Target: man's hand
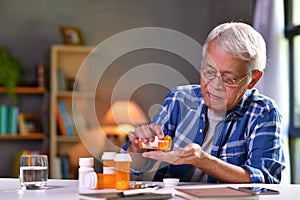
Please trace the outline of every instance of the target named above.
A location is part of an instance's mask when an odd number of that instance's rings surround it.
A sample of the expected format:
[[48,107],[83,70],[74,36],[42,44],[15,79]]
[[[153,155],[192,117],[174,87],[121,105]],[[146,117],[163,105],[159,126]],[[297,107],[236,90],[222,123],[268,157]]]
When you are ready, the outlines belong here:
[[149,124],[151,125],[146,124],[136,127],[136,128],[134,132],[129,132],[128,134],[129,140],[130,140],[132,144],[130,149],[134,151],[132,152],[141,152],[141,148],[140,150],[138,146],[139,139],[142,139],[142,142],[145,143],[152,142],[154,141],[154,137],[156,136],[160,139],[162,139],[164,138],[164,134],[161,127],[159,125],[155,124]]
[[197,161],[198,161],[203,158],[208,156],[208,154],[202,150],[202,149],[198,144],[192,143],[193,144],[189,144],[183,148],[179,148],[173,151],[168,152],[156,151],[152,151],[143,153],[144,158],[145,157],[150,158],[161,161],[170,163],[176,165],[183,164],[187,164],[196,165]]
[[200,169],[204,172],[215,178],[221,182],[240,183],[250,183],[250,175],[247,169],[228,163],[210,155],[203,151],[201,147],[197,144],[191,143],[193,144],[189,144],[183,148],[179,148],[173,151],[169,152],[153,151],[145,152],[141,155],[144,157],[151,158],[157,160],[170,163],[176,165],[185,164],[189,164]]

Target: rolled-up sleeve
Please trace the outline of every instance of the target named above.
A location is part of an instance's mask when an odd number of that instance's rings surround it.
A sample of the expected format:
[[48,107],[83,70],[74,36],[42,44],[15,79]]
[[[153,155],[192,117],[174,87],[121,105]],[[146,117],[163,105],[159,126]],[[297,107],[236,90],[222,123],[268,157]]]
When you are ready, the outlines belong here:
[[252,127],[251,132],[248,143],[248,158],[246,162],[242,167],[246,168],[249,171],[251,183],[280,183],[281,178],[281,174],[284,168],[285,168],[284,164],[285,162],[283,152],[283,138],[281,132],[281,116],[276,108],[266,113],[262,113],[255,121]]

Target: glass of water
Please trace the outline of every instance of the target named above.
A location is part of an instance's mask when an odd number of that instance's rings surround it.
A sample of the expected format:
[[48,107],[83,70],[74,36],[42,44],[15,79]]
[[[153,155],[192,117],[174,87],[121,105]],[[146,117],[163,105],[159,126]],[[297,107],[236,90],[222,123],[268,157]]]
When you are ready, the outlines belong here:
[[20,159],[20,180],[21,186],[22,188],[31,189],[45,189],[47,184],[48,176],[48,159],[46,155],[22,155]]

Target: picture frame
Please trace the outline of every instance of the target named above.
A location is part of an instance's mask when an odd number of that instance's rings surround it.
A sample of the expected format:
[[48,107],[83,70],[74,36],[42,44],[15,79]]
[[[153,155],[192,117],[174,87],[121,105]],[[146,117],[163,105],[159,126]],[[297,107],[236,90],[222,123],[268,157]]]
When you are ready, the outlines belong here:
[[20,113],[18,117],[19,131],[20,134],[38,133],[42,132],[42,128],[41,119],[39,115],[37,114],[28,114]]
[[66,26],[61,26],[60,29],[61,34],[64,44],[71,45],[83,45],[83,40],[80,29],[76,27]]

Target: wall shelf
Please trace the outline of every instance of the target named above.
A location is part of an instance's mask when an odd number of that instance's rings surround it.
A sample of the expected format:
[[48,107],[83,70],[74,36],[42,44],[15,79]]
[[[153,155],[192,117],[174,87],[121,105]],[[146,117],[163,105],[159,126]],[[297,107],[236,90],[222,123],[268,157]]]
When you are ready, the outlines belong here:
[[57,97],[62,98],[70,98],[74,97],[78,98],[82,97],[85,98],[89,97],[92,98],[94,97],[94,93],[92,92],[78,92],[74,91],[76,92],[70,91],[58,91],[57,93]]
[[80,138],[77,136],[67,137],[69,136],[57,136],[57,142],[62,142],[60,143],[67,142],[80,142]]
[[19,135],[0,135],[0,140],[41,140],[45,138],[45,135],[42,133],[29,133],[31,134],[26,134],[22,135],[18,134]]
[[[42,94],[46,92],[46,88],[42,87],[17,87],[15,90],[16,93],[19,94]],[[6,91],[7,90],[3,87],[0,87],[0,93],[5,93]]]

